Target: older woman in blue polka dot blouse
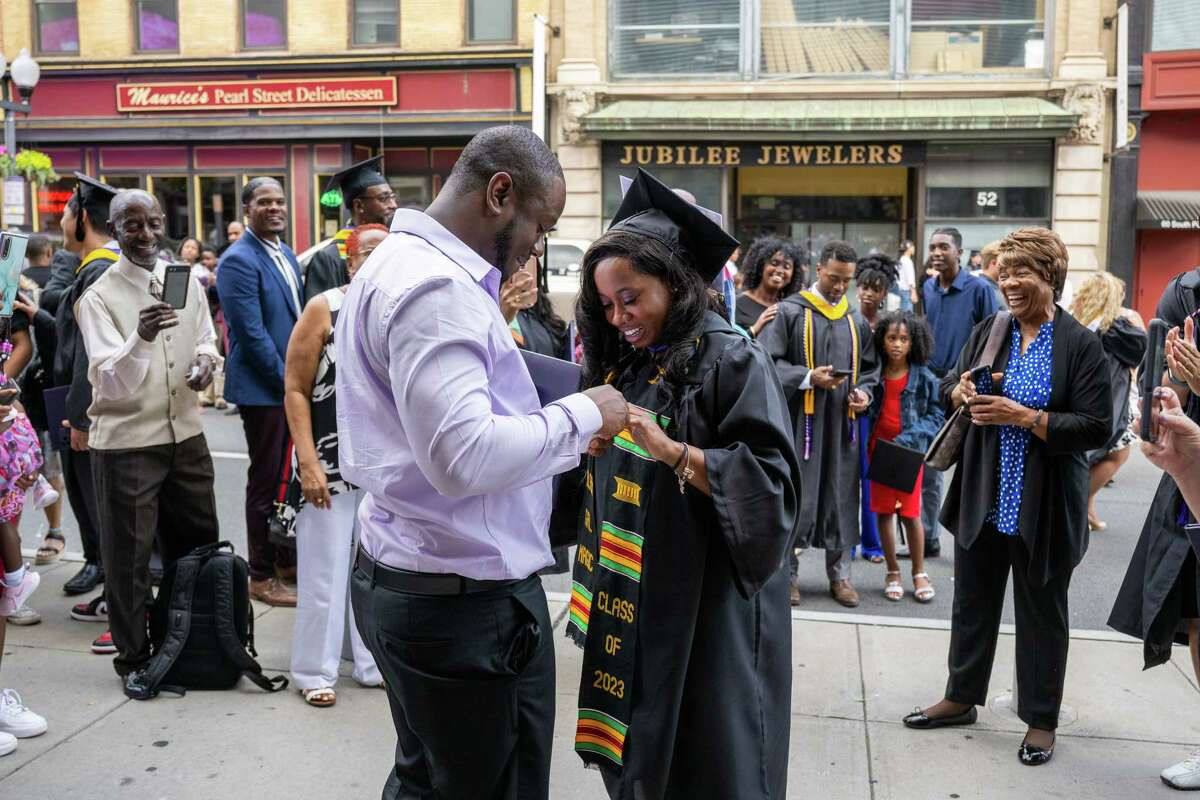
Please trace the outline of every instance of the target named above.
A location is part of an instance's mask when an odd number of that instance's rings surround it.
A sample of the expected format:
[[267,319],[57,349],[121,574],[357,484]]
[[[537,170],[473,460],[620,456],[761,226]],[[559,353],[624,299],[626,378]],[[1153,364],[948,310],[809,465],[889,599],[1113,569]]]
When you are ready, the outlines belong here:
[[[1023,765],[1047,764],[1053,754],[1065,677],[1068,642],[1068,591],[1071,575],[1087,550],[1088,450],[1104,446],[1112,429],[1111,377],[1099,338],[1056,305],[1065,282],[1069,253],[1056,233],[1044,228],[1022,228],[1000,242],[999,283],[1010,310],[979,324],[964,347],[955,369],[941,384],[948,406],[967,405],[973,424],[964,441],[962,455],[940,515],[941,523],[955,535],[955,585],[948,681],[943,701],[905,717],[909,728],[926,729],[975,723],[978,706],[985,705],[1009,572],[1013,575],[1016,631],[1016,664],[1019,716],[1029,727],[1017,754]],[[982,359],[994,321],[1000,338],[989,381],[972,382],[972,370]]]

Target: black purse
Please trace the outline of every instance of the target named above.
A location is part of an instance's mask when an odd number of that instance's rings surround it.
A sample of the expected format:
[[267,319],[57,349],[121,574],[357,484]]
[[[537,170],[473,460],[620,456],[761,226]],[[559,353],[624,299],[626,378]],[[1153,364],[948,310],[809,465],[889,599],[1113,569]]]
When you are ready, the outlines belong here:
[[[966,435],[970,427],[970,412],[965,403],[954,411],[934,438],[925,454],[925,463],[932,468],[944,472],[959,461]],[[994,369],[994,361],[1002,344],[1011,319],[1011,312],[1001,311],[996,314],[983,352],[975,367],[988,366]]]

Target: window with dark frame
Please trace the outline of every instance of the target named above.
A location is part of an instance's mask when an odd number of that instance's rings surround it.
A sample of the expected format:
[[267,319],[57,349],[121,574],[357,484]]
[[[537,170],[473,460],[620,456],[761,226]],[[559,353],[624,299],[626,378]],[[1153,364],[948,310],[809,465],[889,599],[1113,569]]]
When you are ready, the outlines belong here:
[[394,44],[399,43],[399,5],[397,0],[352,0],[352,40],[354,45],[364,46]]
[[39,54],[77,54],[79,50],[77,3],[73,0],[34,0],[34,20],[36,49]]
[[490,42],[509,42],[516,40],[515,5],[514,0],[467,0],[468,10],[468,40],[473,43]]
[[179,21],[177,0],[136,0],[135,8],[136,14],[135,20],[137,40],[137,48],[139,52],[169,51],[179,51]]
[[287,0],[242,0],[242,43],[244,49],[284,48],[287,44]]

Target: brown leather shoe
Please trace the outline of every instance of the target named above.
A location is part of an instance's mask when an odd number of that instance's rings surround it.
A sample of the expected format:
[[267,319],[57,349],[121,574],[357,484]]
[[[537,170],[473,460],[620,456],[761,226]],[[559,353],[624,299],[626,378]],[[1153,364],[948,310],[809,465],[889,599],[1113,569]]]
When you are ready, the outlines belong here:
[[257,580],[251,579],[249,583],[249,590],[251,598],[271,606],[282,607],[295,607],[297,603],[297,593],[275,578],[268,578],[263,580]]
[[856,608],[859,604],[859,596],[857,592],[848,580],[831,581],[830,586],[831,596],[841,605],[848,608]]
[[801,596],[798,587],[794,584],[790,584],[790,605],[794,607],[799,606],[801,602]]

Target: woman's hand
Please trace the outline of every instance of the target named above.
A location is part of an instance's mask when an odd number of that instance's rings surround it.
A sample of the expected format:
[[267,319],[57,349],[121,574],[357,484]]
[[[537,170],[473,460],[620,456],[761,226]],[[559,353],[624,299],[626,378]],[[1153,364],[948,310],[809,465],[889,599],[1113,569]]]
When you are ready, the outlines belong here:
[[1153,399],[1158,401],[1152,412],[1158,432],[1158,441],[1153,443],[1142,441],[1142,452],[1157,467],[1168,473],[1177,480],[1193,475],[1200,464],[1200,427],[1184,414],[1178,396],[1172,391],[1161,387],[1155,390]]
[[537,301],[538,291],[532,275],[524,270],[519,270],[501,287],[500,296],[500,305],[501,311],[506,321],[511,322],[516,316],[519,311],[532,307]]
[[1036,413],[1036,409],[1031,409],[1015,401],[1001,395],[987,395],[975,394],[968,402],[973,424],[979,425],[1010,425],[1029,428]]
[[760,335],[765,326],[774,319],[778,312],[778,303],[772,305],[762,312],[756,322],[752,325],[751,330],[752,335],[756,338]]
[[1186,383],[1192,394],[1200,394],[1200,353],[1195,344],[1195,322],[1190,316],[1185,322],[1182,333],[1178,327],[1172,329],[1167,336],[1165,350],[1166,360],[1172,376]]
[[968,371],[961,374],[959,383],[951,393],[951,400],[955,407],[968,403],[976,396],[977,388],[971,377],[971,372]]
[[320,509],[328,510],[332,501],[325,475],[319,464],[300,467],[301,487],[305,501]]
[[657,460],[673,466],[682,452],[682,445],[670,438],[649,412],[636,406],[628,405],[628,428],[636,443]]

